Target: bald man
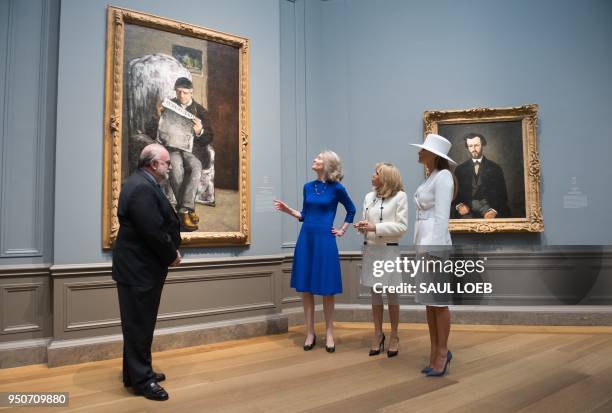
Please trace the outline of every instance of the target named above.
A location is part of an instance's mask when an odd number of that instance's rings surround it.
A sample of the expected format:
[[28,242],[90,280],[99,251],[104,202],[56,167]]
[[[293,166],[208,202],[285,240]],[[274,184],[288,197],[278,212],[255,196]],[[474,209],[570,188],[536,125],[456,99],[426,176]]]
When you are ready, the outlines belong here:
[[120,195],[117,213],[120,225],[112,259],[112,275],[117,285],[124,344],[123,355],[123,382],[126,387],[133,387],[135,394],[154,400],[168,400],[168,393],[157,383],[165,379],[165,374],[153,372],[151,357],[151,347],[162,290],[167,274],[169,266],[178,266],[182,258],[178,250],[180,243],[180,223],[177,215],[158,184],[167,179],[172,168],[168,151],[160,144],[152,144],[145,147],[139,157],[139,169],[130,176],[123,185]]

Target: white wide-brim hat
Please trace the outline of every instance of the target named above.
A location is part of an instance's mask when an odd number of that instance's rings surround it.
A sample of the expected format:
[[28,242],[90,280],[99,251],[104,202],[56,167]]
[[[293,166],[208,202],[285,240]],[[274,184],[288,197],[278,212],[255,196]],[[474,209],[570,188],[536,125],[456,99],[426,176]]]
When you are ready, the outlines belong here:
[[410,144],[410,145],[424,149],[437,155],[449,161],[453,166],[458,164],[447,155],[452,145],[447,139],[439,135],[435,134],[428,134],[423,144]]

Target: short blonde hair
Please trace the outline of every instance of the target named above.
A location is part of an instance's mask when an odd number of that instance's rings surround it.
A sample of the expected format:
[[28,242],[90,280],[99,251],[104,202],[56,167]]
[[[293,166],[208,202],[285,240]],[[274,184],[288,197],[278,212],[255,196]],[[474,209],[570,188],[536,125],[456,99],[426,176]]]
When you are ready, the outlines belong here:
[[334,152],[330,150],[325,150],[320,153],[323,162],[325,175],[325,179],[328,181],[338,182],[342,180],[344,176],[342,172],[342,162],[339,156]]
[[389,198],[393,196],[398,192],[404,189],[400,172],[393,164],[380,162],[376,164],[375,169],[378,172],[380,184],[379,188],[375,188],[377,195],[382,198]]

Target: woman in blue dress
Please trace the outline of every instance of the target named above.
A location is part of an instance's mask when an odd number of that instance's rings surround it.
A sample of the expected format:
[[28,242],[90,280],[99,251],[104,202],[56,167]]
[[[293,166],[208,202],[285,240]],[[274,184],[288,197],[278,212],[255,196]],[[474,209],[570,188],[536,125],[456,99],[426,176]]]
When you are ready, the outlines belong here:
[[[335,351],[333,332],[334,295],[342,292],[342,285],[339,255],[335,237],[343,236],[349,224],[353,222],[356,209],[345,188],[340,182],[343,177],[341,160],[334,151],[323,151],[314,158],[312,168],[317,175],[317,179],[305,184],[303,190],[303,208],[301,212],[291,208],[279,200],[275,200],[275,208],[294,217],[303,223],[299,234],[294,253],[291,281],[291,287],[302,293],[306,330],[305,351],[311,350],[317,344],[314,328],[314,295],[322,295],[326,329],[326,350],[331,353]],[[343,205],[347,213],[343,225],[337,229],[333,227],[338,203]]]

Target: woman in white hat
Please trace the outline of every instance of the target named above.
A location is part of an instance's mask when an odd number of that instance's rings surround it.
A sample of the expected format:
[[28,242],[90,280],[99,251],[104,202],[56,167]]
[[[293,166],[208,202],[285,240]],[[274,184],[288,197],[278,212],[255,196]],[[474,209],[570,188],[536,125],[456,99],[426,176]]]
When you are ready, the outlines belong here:
[[[354,225],[356,229],[364,235],[364,254],[362,264],[361,284],[370,288],[374,327],[374,334],[369,352],[370,356],[378,355],[384,350],[385,336],[382,330],[384,305],[382,294],[383,287],[402,285],[402,273],[395,271],[385,273],[381,275],[374,274],[372,264],[374,260],[390,261],[394,262],[400,255],[399,239],[407,232],[408,217],[407,196],[403,189],[402,179],[399,171],[394,165],[387,163],[377,163],[371,179],[373,191],[366,194],[363,205],[363,219]],[[398,293],[386,291],[389,315],[391,326],[387,356],[392,358],[398,354],[399,338],[398,339],[399,307]]]
[[[414,197],[416,209],[416,216],[414,240],[417,253],[417,257],[425,257],[426,261],[431,259],[440,258],[452,243],[448,227],[451,204],[456,187],[453,175],[449,168],[449,164],[457,165],[448,155],[451,144],[446,138],[435,134],[428,134],[423,144],[411,144],[422,149],[418,153],[420,163],[425,166],[427,178],[417,189]],[[421,371],[428,376],[435,377],[446,375],[453,355],[448,349],[451,318],[448,306],[439,295],[420,294],[419,285],[417,285],[416,301],[426,305],[426,313],[431,343],[429,364]],[[427,281],[433,281],[430,274],[421,274],[420,277],[428,287]]]

